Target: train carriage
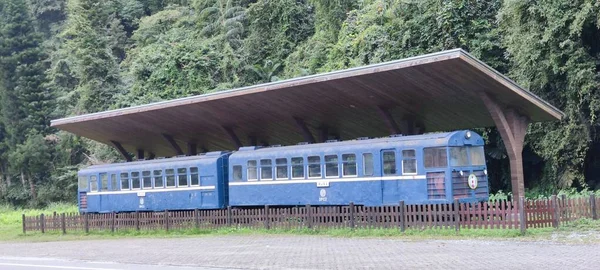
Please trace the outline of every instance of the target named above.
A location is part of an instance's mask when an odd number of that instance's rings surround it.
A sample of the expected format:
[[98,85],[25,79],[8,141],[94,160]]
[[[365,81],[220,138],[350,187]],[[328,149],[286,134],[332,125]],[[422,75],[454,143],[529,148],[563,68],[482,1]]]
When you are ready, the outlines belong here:
[[487,173],[483,148],[483,139],[474,132],[465,130],[446,133],[439,133],[411,136],[394,136],[376,139],[361,139],[350,141],[263,148],[245,147],[229,156],[229,203],[233,206],[286,205],[345,205],[351,203],[370,206],[398,204],[399,200],[409,204],[442,203],[451,203],[455,198],[462,202],[483,201],[489,199]]
[[79,172],[78,196],[80,212],[120,212],[143,211],[159,211],[175,209],[217,209],[225,207],[227,203],[227,186],[225,182],[227,178],[227,152],[211,152],[202,155],[113,164],[91,166]]

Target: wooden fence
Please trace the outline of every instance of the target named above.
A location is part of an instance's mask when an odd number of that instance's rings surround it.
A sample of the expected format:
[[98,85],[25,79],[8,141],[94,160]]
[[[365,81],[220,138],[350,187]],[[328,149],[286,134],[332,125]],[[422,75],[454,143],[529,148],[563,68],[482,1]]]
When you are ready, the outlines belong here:
[[268,207],[251,209],[233,208],[214,210],[200,210],[90,214],[68,213],[23,217],[23,233],[38,231],[43,233],[49,231],[60,231],[64,233],[71,231],[109,230],[113,232],[121,230],[174,230],[195,228],[202,229],[215,229],[225,227],[274,229],[296,229],[307,228],[312,229],[335,228],[397,228],[402,231],[409,229],[473,229],[519,229],[523,232],[528,228],[556,227],[583,218],[597,219],[600,206],[600,198],[591,197],[570,199],[553,197],[549,199],[533,200],[520,199],[517,205],[510,201],[494,201],[471,204],[454,202],[453,204],[406,205],[402,201],[397,206],[384,206],[372,207],[355,205],[343,206],[309,206],[282,208]]

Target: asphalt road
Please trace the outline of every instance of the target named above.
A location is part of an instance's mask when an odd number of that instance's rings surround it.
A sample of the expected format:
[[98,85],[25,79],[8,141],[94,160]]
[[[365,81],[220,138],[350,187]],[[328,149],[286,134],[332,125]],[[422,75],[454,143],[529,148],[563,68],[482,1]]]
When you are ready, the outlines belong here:
[[600,244],[568,244],[552,241],[526,241],[504,240],[500,241],[480,240],[409,240],[377,238],[342,238],[319,236],[246,235],[242,236],[209,236],[193,238],[92,240],[32,243],[0,243],[0,269],[187,269],[192,266],[198,269],[545,269],[597,269],[600,264]]

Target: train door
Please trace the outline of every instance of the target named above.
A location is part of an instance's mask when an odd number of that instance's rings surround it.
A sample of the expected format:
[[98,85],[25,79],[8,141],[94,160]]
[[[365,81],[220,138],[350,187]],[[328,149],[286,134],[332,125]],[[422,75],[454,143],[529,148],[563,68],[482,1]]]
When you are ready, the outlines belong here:
[[399,194],[398,193],[398,181],[397,173],[398,175],[397,156],[397,152],[393,149],[385,149],[381,151],[380,159],[381,168],[381,172],[382,200],[383,204],[394,204],[398,203]]

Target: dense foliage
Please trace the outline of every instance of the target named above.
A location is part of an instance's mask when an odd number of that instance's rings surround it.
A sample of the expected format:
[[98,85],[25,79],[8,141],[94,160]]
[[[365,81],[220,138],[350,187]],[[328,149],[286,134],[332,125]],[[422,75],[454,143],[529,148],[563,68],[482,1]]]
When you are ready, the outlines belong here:
[[[391,60],[458,47],[465,49],[564,111],[567,117],[561,122],[531,124],[529,128],[524,155],[527,188],[538,193],[554,192],[560,188],[600,188],[600,138],[598,133],[600,106],[600,2],[592,0],[318,0],[11,0],[0,0],[0,200],[17,205],[42,205],[54,201],[75,201],[76,169],[87,164],[115,161],[118,157],[113,149],[48,127],[50,119],[152,102]],[[506,152],[497,131],[489,128],[480,130],[487,138],[487,151],[492,190],[511,190]]]

